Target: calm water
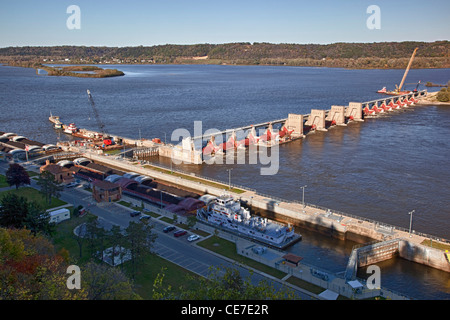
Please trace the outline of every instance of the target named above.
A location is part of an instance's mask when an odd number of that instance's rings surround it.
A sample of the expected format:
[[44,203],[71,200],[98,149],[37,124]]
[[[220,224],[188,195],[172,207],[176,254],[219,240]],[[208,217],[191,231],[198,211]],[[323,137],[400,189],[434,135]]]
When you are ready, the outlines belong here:
[[[74,122],[80,127],[98,130],[85,90],[90,90],[108,132],[133,138],[161,138],[169,143],[173,130],[184,127],[193,133],[194,121],[203,121],[203,131],[213,128],[222,130],[286,117],[290,113],[307,114],[312,108],[329,109],[331,105],[346,105],[351,101],[361,102],[381,98],[375,91],[382,87],[393,88],[402,78],[404,70],[355,70],[315,68],[245,66],[179,66],[175,65],[133,66],[108,66],[124,71],[125,77],[94,79],[39,76],[31,69],[0,67],[0,131],[14,132],[39,141],[53,143],[64,136],[58,137],[48,121],[48,114],[59,115],[64,123]],[[413,108],[379,119],[372,119],[308,136],[306,139],[280,146],[280,166],[277,174],[270,176],[259,175],[262,165],[183,165],[178,168],[228,182],[228,169],[232,167],[232,183],[253,188],[261,192],[287,199],[301,200],[302,195],[300,186],[307,185],[304,201],[409,229],[409,211],[415,210],[413,228],[418,231],[449,239],[450,173],[448,169],[450,154],[450,107],[427,106]],[[382,264],[382,285],[421,299],[450,299],[450,278],[448,274],[399,259]],[[334,272],[344,271],[353,243],[335,240],[304,231],[304,240],[289,250],[304,257],[304,261]],[[408,75],[406,88],[413,89],[418,81],[440,83],[446,83],[450,77],[450,69],[434,70],[411,70]]]

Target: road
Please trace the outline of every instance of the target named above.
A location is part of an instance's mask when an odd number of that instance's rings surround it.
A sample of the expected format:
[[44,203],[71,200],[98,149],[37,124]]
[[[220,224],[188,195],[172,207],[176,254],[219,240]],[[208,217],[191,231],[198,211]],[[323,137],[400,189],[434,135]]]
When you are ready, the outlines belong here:
[[[158,236],[153,246],[153,251],[163,258],[201,276],[207,277],[211,267],[230,268],[234,268],[239,271],[243,279],[250,277],[253,284],[256,285],[263,280],[279,289],[283,287],[283,282],[257,271],[252,273],[249,268],[238,265],[233,261],[229,259],[204,249],[196,245],[196,242],[191,242],[187,241],[188,234],[178,238],[173,237],[173,231],[165,234],[162,230],[169,224],[155,218],[151,218],[154,228],[153,230]],[[89,193],[80,187],[66,188],[61,192],[60,199],[76,206],[81,205],[89,210],[93,214],[99,217],[102,225],[108,229],[113,225],[117,225],[123,228],[127,228],[130,221],[138,221],[139,217],[131,217],[129,213],[131,210],[118,204],[112,203],[97,204]],[[311,299],[311,295],[291,287],[299,299],[306,300]],[[7,163],[0,163],[0,171],[3,175],[7,169]],[[31,179],[31,187],[38,189],[35,181]],[[27,170],[33,170],[30,166]]]

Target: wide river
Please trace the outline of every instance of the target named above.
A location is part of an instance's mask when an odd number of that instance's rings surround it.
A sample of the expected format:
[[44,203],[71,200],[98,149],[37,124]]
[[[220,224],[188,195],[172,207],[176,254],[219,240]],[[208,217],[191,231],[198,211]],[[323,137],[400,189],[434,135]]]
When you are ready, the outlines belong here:
[[[194,135],[194,121],[202,121],[202,132],[214,128],[222,130],[284,118],[290,113],[307,114],[313,109],[330,109],[331,105],[346,105],[350,102],[361,102],[382,98],[376,91],[384,86],[391,90],[402,80],[403,70],[354,70],[322,68],[243,66],[171,65],[116,65],[107,68],[117,68],[126,74],[122,77],[94,79],[37,75],[33,69],[0,66],[0,131],[13,132],[41,142],[51,143],[68,138],[63,134],[58,135],[47,120],[50,114],[59,115],[64,123],[74,122],[79,127],[99,130],[86,91],[90,90],[107,132],[131,138],[157,138],[170,142],[175,129],[186,129]],[[438,106],[416,106],[387,116],[310,135],[303,139],[279,147],[279,165],[274,175],[261,175],[260,168],[270,166],[264,163],[250,164],[179,165],[175,168],[228,182],[231,167],[231,183],[255,189],[260,192],[289,200],[302,200],[302,186],[306,185],[305,194],[306,202],[408,229],[410,221],[409,211],[414,210],[413,230],[439,237],[450,239],[450,169],[450,107]],[[400,259],[394,259],[380,264],[382,275],[382,286],[419,299],[450,299],[450,274]],[[303,240],[288,250],[303,257],[305,262],[333,272],[344,272],[353,243],[333,239],[301,229]],[[445,84],[450,78],[450,69],[411,69],[408,75],[405,88],[414,89],[418,81]],[[161,159],[162,164],[169,165],[167,161]],[[439,88],[428,88],[433,92]]]

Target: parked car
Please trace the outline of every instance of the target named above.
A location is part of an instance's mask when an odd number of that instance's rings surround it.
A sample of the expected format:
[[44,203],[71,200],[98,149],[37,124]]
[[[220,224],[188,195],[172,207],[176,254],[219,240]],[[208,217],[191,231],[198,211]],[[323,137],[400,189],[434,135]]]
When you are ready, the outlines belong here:
[[148,215],[143,214],[139,219],[141,221],[146,221],[150,220],[151,217]]
[[192,234],[194,235],[190,235],[187,240],[191,242],[196,240],[200,238],[198,235]]
[[76,182],[70,182],[72,183],[68,183],[66,186],[66,188],[70,188],[78,186],[78,183]]
[[175,232],[174,235],[175,237],[179,237],[186,234],[188,232],[185,230],[179,230]]
[[171,231],[177,229],[173,226],[168,226],[164,228],[163,231],[163,232],[167,233]]
[[134,212],[130,212],[130,216],[133,217],[139,216],[141,213],[140,211],[132,211]]

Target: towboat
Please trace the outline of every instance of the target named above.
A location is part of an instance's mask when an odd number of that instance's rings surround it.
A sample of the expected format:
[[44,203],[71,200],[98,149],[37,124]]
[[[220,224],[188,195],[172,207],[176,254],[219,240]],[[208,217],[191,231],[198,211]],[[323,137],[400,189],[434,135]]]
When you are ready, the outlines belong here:
[[252,216],[249,210],[241,206],[239,201],[228,195],[222,195],[216,199],[207,206],[197,210],[197,219],[205,222],[209,224],[216,225],[226,230],[236,233],[240,236],[278,248],[283,248],[301,239],[301,235],[295,233],[293,228],[290,224],[286,225],[258,216]]
[[70,123],[68,127],[67,125],[64,129],[64,133],[73,134],[77,132],[78,132],[78,128],[76,127],[74,123]]

